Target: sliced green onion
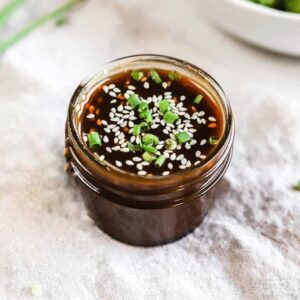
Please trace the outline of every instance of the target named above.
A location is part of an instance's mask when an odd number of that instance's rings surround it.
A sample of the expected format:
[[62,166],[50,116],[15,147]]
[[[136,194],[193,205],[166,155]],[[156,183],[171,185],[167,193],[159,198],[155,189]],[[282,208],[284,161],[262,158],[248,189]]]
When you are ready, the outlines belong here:
[[190,134],[188,132],[182,131],[184,132],[178,132],[180,133],[176,134],[176,137],[177,139],[180,144],[184,143],[190,140],[191,138]]
[[153,80],[158,84],[162,83],[162,81],[159,75],[156,71],[152,69],[151,71],[150,69],[150,75]]
[[200,94],[198,95],[197,95],[193,102],[193,103],[198,104],[202,101],[203,97],[204,96]]
[[132,132],[132,133],[134,136],[138,136],[140,134],[141,130],[141,129],[140,125],[134,125]]
[[156,156],[153,154],[148,152],[144,152],[142,156],[143,160],[151,163],[152,162],[156,159]]
[[128,147],[130,151],[135,152],[139,151],[141,150],[141,146],[138,144],[135,145],[129,142],[127,143],[127,147]]
[[141,112],[148,111],[149,110],[149,106],[147,102],[141,102],[139,105],[138,111],[141,113]]
[[156,135],[150,134],[145,134],[142,140],[144,144],[148,145],[152,145],[156,146],[158,144],[159,140],[159,139]]
[[153,119],[150,113],[146,116],[146,118],[145,119],[148,124],[152,124],[153,120]]
[[181,76],[177,73],[179,72],[174,71],[170,71],[168,75],[168,78],[172,81],[178,80],[180,77]]
[[165,112],[170,110],[170,102],[166,99],[164,99],[160,101],[159,104],[159,108],[161,113],[165,113]]
[[162,167],[162,166],[164,163],[166,159],[167,158],[163,155],[161,155],[156,159],[155,164],[155,166],[159,168]]
[[99,134],[97,132],[93,131],[94,132],[90,132],[88,135],[89,146],[91,149],[96,150],[97,148],[101,146],[101,140]]
[[216,145],[218,143],[218,139],[216,137],[212,136],[210,137],[209,138],[209,143],[212,145]]
[[145,122],[141,122],[139,125],[139,126],[141,130],[141,131],[145,131],[149,129],[149,125]]
[[135,108],[139,106],[142,102],[139,98],[140,97],[136,94],[131,94],[128,99],[128,102],[131,107]]
[[172,123],[172,124],[179,119],[179,117],[176,113],[169,111],[167,111],[164,115],[164,117],[163,115],[165,121],[168,123]]
[[171,150],[171,151],[175,150],[177,146],[177,142],[175,140],[171,139],[169,139],[165,140],[165,143],[164,143],[166,150]]
[[140,71],[135,71],[131,72],[131,77],[136,81],[140,81],[144,75],[144,73]]
[[157,151],[155,147],[143,144],[142,147],[144,151],[151,153],[156,153],[156,151]]

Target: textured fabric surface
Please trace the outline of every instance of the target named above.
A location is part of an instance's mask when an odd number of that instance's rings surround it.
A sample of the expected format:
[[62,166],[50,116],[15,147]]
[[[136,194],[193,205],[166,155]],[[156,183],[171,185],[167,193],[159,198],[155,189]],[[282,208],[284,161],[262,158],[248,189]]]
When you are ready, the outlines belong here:
[[[0,299],[32,299],[30,288],[37,283],[42,289],[41,299],[165,299],[300,299],[300,192],[294,191],[293,186],[300,177],[300,60],[282,56],[254,48],[223,34],[205,21],[197,1],[136,1],[114,0],[110,1],[90,0],[85,6],[74,12],[67,25],[59,28],[49,24],[0,56],[0,130],[1,134],[0,153]],[[74,183],[63,171],[64,124],[68,102],[73,91],[83,77],[109,60],[126,55],[145,52],[171,55],[193,62],[212,74],[223,87],[231,100],[235,114],[237,132],[232,163],[222,182],[215,189],[216,202],[205,220],[195,231],[179,241],[165,246],[144,249],[123,244],[112,239],[97,228],[86,215],[79,193]],[[22,22],[38,13],[37,1],[28,1],[32,8],[19,14]],[[48,1],[48,7],[64,1]],[[17,17],[10,29],[18,27]]]

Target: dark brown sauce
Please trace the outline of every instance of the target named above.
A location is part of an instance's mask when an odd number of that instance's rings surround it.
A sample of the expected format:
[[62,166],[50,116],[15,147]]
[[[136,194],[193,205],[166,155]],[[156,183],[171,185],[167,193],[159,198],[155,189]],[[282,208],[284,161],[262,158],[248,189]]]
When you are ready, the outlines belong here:
[[[181,75],[179,79],[171,80],[167,77],[170,71],[155,69],[163,82],[158,84],[149,75],[149,69],[140,70],[145,76],[139,81],[135,81],[131,76],[131,70],[117,75],[103,83],[94,92],[86,104],[80,120],[82,137],[88,147],[87,133],[95,131],[101,136],[102,145],[95,151],[90,149],[93,153],[97,152],[97,157],[105,160],[128,172],[143,175],[166,175],[186,169],[195,165],[199,165],[206,161],[215,149],[222,136],[224,128],[224,121],[221,109],[204,89],[195,84],[191,79]],[[169,97],[176,106],[180,103],[188,110],[182,112],[180,108],[173,108],[180,118],[180,124],[174,123],[175,127],[188,123],[190,127],[182,128],[178,130],[194,130],[192,138],[188,142],[181,144],[181,148],[168,152],[169,156],[160,168],[156,167],[153,162],[148,165],[134,157],[141,157],[144,151],[136,152],[123,152],[118,149],[127,148],[126,144],[131,138],[130,127],[133,123],[138,124],[144,121],[138,117],[137,109],[128,109],[128,101],[124,96],[128,90],[128,86],[135,86],[133,92],[149,103],[150,111],[155,107],[153,100]],[[162,131],[167,127],[159,123],[158,127],[147,130],[144,134],[150,133],[156,135],[161,142],[171,137]],[[164,120],[158,108],[155,112],[151,111],[154,121]],[[192,103],[198,94],[204,96],[199,104]],[[161,155],[165,153],[164,145],[159,151]],[[109,130],[107,126],[115,124],[118,128],[114,127]],[[137,118],[129,123],[132,116]],[[120,131],[122,140],[120,145],[120,134],[116,137]],[[177,160],[180,155],[186,158]],[[211,145],[212,137],[216,142]],[[186,118],[186,112],[192,119]],[[195,112],[200,113],[195,119]],[[106,149],[117,149],[110,152]],[[115,107],[116,113],[111,112]],[[129,118],[123,117],[129,114]],[[133,163],[128,164],[128,160]]]

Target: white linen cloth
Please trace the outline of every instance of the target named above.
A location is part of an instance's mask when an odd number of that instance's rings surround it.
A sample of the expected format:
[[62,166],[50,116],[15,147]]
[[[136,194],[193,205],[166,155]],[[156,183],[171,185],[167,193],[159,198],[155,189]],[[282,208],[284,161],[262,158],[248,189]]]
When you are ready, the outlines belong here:
[[[205,21],[196,1],[136,1],[115,0],[109,1],[89,0],[86,5],[75,11],[67,25],[58,27],[48,24],[0,56],[0,130],[1,134],[0,153],[0,299],[32,299],[30,288],[36,284],[43,290],[39,299],[131,299],[300,299],[300,192],[294,191],[293,186],[300,177],[300,60],[275,54],[250,46],[223,34]],[[67,107],[71,94],[83,77],[109,60],[134,53],[161,53],[181,58],[196,64],[214,76],[223,87],[232,103],[235,115],[237,131],[232,163],[222,182],[216,188],[217,200],[203,223],[195,231],[179,241],[164,246],[149,248],[132,247],[114,240],[97,228],[87,216],[79,192],[74,183],[63,171],[64,125]],[[28,14],[37,16],[40,6],[54,7],[63,2],[57,0],[44,4],[29,0],[27,12],[18,12],[20,19],[25,20]],[[9,29],[15,29],[19,25],[17,16]]]

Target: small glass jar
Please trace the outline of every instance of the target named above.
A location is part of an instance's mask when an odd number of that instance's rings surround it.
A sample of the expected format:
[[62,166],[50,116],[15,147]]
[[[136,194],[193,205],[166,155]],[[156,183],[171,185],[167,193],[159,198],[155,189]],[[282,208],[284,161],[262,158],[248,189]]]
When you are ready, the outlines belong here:
[[[166,56],[154,55],[136,55],[115,60],[105,65],[100,72],[84,80],[76,89],[69,105],[66,127],[66,146],[65,150],[66,164],[66,171],[74,177],[80,188],[89,215],[102,230],[116,239],[131,244],[145,246],[151,246],[167,243],[181,238],[200,224],[212,203],[213,199],[204,195],[220,180],[230,163],[234,136],[234,126],[230,104],[221,88],[215,80],[201,69],[187,62]],[[159,176],[145,177],[126,172],[112,166],[106,161],[99,164],[85,145],[80,135],[80,116],[90,96],[101,83],[116,74],[129,69],[144,69],[151,68],[174,70],[192,79],[202,87],[221,108],[224,121],[224,131],[221,139],[212,155],[204,163],[167,176]]]

